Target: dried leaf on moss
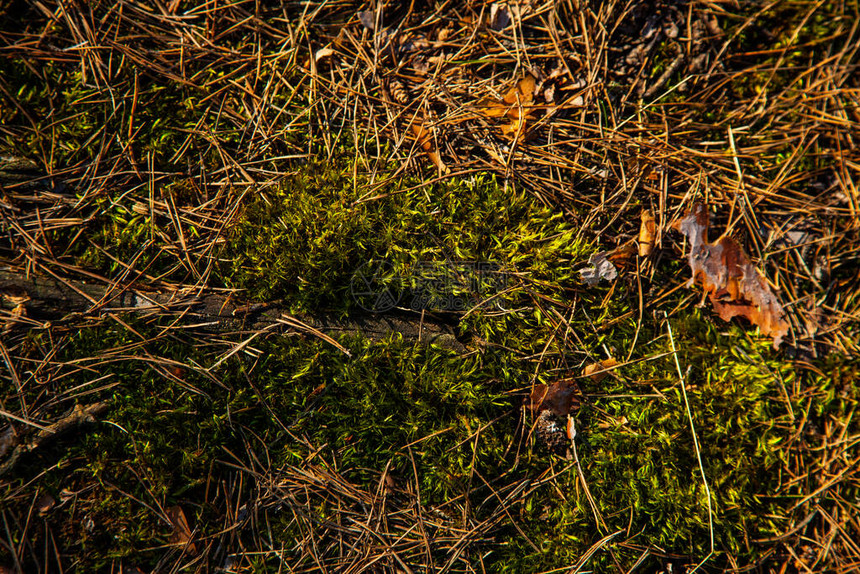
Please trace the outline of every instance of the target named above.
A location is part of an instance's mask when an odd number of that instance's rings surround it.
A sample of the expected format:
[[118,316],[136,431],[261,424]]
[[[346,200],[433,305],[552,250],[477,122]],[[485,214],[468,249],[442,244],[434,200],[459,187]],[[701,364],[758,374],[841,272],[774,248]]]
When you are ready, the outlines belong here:
[[714,243],[708,243],[709,214],[705,204],[697,203],[687,215],[675,223],[674,227],[688,238],[690,243],[689,262],[693,275],[689,285],[696,283],[702,285],[718,315],[725,321],[741,316],[758,326],[763,334],[774,337],[773,348],[778,348],[790,327],[784,316],[783,308],[760,272],[754,267],[738,244],[731,237],[723,236]]
[[591,256],[589,260],[590,266],[579,270],[580,277],[590,286],[596,285],[602,279],[610,281],[614,280],[617,276],[617,270],[611,261],[608,260],[606,252],[598,252]]
[[596,363],[588,364],[583,370],[583,375],[588,377],[595,382],[599,382],[605,378],[610,370],[619,363],[613,358],[608,358]]
[[185,551],[192,556],[197,554],[197,547],[191,540],[192,536],[192,532],[189,526],[184,512],[180,506],[173,506],[166,509],[167,515],[173,528],[169,541],[172,544],[183,545]]
[[630,270],[635,268],[637,264],[637,259],[638,247],[635,241],[631,239],[606,254],[606,259],[614,265],[617,269],[626,270]]
[[564,379],[555,382],[548,386],[545,384],[536,384],[530,396],[530,407],[533,412],[540,413],[547,410],[556,416],[565,416],[569,414],[579,406],[579,400],[577,397],[579,390],[578,385],[572,379]]

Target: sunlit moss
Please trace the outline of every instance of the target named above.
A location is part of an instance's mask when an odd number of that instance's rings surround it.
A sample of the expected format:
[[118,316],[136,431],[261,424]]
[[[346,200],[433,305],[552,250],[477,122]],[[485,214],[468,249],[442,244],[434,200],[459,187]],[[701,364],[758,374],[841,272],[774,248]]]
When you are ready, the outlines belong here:
[[476,176],[469,180],[451,180],[431,186],[420,186],[408,179],[372,189],[364,178],[354,181],[344,165],[310,164],[299,174],[282,182],[278,188],[262,191],[259,198],[250,205],[230,235],[220,256],[224,263],[222,273],[229,286],[247,289],[250,295],[261,299],[288,298],[302,308],[334,307],[341,310],[350,308],[351,277],[370,261],[385,261],[405,283],[415,279],[421,265],[433,263],[455,264],[461,262],[497,264],[512,276],[570,278],[574,271],[568,266],[583,253],[583,244],[575,239],[574,228],[520,192],[504,191],[491,176]]

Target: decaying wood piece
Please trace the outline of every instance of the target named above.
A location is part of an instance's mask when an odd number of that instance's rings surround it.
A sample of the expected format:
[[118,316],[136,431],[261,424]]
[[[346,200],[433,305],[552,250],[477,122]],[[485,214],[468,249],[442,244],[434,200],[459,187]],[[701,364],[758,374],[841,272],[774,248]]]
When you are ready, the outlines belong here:
[[5,184],[10,184],[28,181],[37,178],[41,175],[38,165],[34,162],[26,158],[11,156],[0,156],[0,185]]
[[2,437],[10,437],[3,441],[3,447],[0,451],[0,455],[4,454],[11,449],[11,453],[5,461],[0,462],[0,477],[15,467],[23,453],[34,451],[46,443],[87,423],[96,422],[96,417],[106,412],[110,404],[106,402],[100,402],[89,405],[77,405],[58,421],[48,426],[40,428],[31,439],[29,436],[36,427],[25,427],[16,432],[11,426],[2,433]]
[[429,315],[371,315],[346,319],[325,315],[298,315],[290,312],[286,305],[279,301],[249,304],[228,293],[207,293],[200,295],[194,290],[146,290],[133,286],[106,285],[102,283],[37,276],[26,277],[23,272],[6,269],[0,271],[0,314],[5,328],[31,327],[70,320],[82,316],[101,316],[126,313],[152,315],[161,313],[180,314],[188,321],[194,321],[200,328],[214,331],[259,330],[281,324],[285,330],[316,335],[315,331],[328,334],[355,334],[376,340],[395,334],[448,348],[462,353],[467,348],[456,339],[454,327]]

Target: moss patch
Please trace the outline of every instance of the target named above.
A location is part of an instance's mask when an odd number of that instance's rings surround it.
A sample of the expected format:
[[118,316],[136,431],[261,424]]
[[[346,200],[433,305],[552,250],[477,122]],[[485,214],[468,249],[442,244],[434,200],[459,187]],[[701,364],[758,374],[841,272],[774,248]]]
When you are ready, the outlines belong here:
[[389,181],[387,185],[370,187],[365,177],[354,180],[343,164],[331,165],[313,162],[274,189],[266,190],[251,204],[233,230],[220,257],[223,261],[222,272],[229,286],[245,289],[253,297],[264,300],[286,298],[303,310],[330,308],[346,311],[356,306],[350,292],[354,276],[373,261],[387,263],[385,282],[397,283],[401,292],[417,286],[434,268],[431,264],[454,266],[462,262],[496,264],[510,275],[540,280],[551,276],[558,281],[571,282],[574,262],[583,257],[585,246],[575,238],[575,230],[558,215],[538,206],[531,198],[513,189],[506,191],[490,176],[475,176],[468,180],[449,180],[426,187],[411,179]]
[[[231,496],[254,497],[254,472],[261,463],[276,478],[280,469],[314,460],[343,469],[357,488],[374,488],[383,469],[406,485],[415,477],[428,510],[460,498],[475,522],[502,515],[491,541],[470,548],[466,555],[496,570],[520,571],[529,565],[552,569],[577,558],[579,549],[618,529],[676,555],[704,556],[709,548],[708,513],[690,430],[666,337],[655,339],[646,350],[653,358],[624,366],[603,383],[582,380],[588,402],[577,414],[579,460],[603,526],[597,526],[574,465],[550,454],[523,432],[520,406],[535,364],[500,346],[463,358],[450,351],[393,338],[375,343],[360,339],[340,339],[353,355],[351,359],[324,342],[272,336],[229,361],[210,377],[193,365],[213,364],[216,356],[174,338],[157,337],[158,325],[133,324],[148,341],[120,328],[97,328],[59,337],[63,357],[92,356],[86,371],[60,378],[52,390],[61,396],[99,372],[110,372],[117,386],[92,396],[111,400],[110,424],[100,423],[75,440],[63,439],[50,449],[31,454],[16,471],[17,481],[29,480],[41,467],[56,465],[37,479],[41,490],[55,497],[90,484],[73,501],[52,511],[45,520],[76,535],[63,550],[96,570],[117,559],[152,565],[172,532],[157,509],[181,504],[203,540],[230,511],[217,485],[246,476]],[[676,324],[682,365],[691,365],[686,387],[713,499],[716,549],[744,560],[755,560],[763,550],[748,539],[778,535],[796,515],[793,509],[803,486],[786,481],[783,471],[789,458],[801,457],[809,465],[819,464],[812,446],[819,443],[830,420],[843,420],[858,401],[850,376],[859,366],[847,361],[834,368],[839,375],[826,385],[811,370],[798,371],[774,357],[767,347],[739,334],[719,335],[721,349],[731,340],[738,353],[714,352],[707,324]],[[502,505],[492,495],[525,484],[548,472],[559,473],[550,481]],[[274,533],[276,543],[289,545],[295,525],[272,509],[264,511],[286,527]],[[785,388],[808,387],[820,390],[786,400]],[[591,564],[598,570],[611,569],[611,558],[603,553]],[[793,419],[807,414],[807,431],[799,439]],[[635,559],[636,551],[614,546],[621,560]],[[531,331],[511,324],[512,336],[530,336]],[[105,526],[110,536],[88,528],[90,520]],[[137,357],[116,360],[132,347]],[[178,364],[165,379],[164,365]],[[479,477],[492,478],[492,490]],[[539,382],[551,379],[538,371]]]

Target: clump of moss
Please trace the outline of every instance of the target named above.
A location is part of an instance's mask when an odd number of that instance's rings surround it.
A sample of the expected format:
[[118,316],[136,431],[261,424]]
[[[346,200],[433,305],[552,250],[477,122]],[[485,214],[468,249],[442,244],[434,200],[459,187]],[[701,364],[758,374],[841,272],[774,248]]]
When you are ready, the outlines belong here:
[[[234,228],[222,255],[222,274],[229,286],[245,289],[251,296],[261,299],[284,298],[305,309],[330,308],[344,311],[354,307],[349,295],[352,278],[371,261],[383,261],[390,265],[390,273],[404,285],[415,280],[415,268],[423,263],[486,262],[537,279],[551,275],[560,280],[558,273],[583,253],[585,246],[574,238],[573,227],[520,192],[504,190],[492,176],[476,176],[469,180],[450,180],[429,186],[416,186],[412,180],[397,181],[372,191],[366,177],[355,181],[342,165],[324,165],[315,161],[274,189],[262,191]],[[573,274],[568,267],[567,280]]]
[[[163,546],[171,534],[156,509],[182,504],[193,524],[200,521],[203,537],[211,531],[202,518],[225,519],[224,500],[211,502],[206,493],[236,469],[219,461],[254,466],[253,457],[269,461],[272,470],[301,462],[323,447],[325,458],[348,470],[352,478],[360,482],[389,465],[393,471],[408,477],[410,452],[417,462],[422,493],[430,504],[463,495],[472,463],[493,476],[504,463],[504,451],[517,427],[509,420],[485,432],[475,450],[450,448],[511,408],[511,398],[505,390],[517,386],[520,375],[504,357],[474,355],[464,360],[451,351],[395,338],[378,343],[342,337],[341,342],[353,351],[352,359],[318,339],[275,338],[262,343],[259,360],[236,357],[214,376],[206,376],[191,365],[210,365],[214,356],[200,351],[202,346],[182,338],[159,336],[158,325],[129,320],[135,332],[107,326],[62,335],[56,340],[59,360],[85,357],[86,371],[70,372],[51,387],[58,396],[90,380],[94,373],[104,370],[116,385],[91,394],[86,401],[109,400],[109,424],[99,424],[75,439],[26,457],[15,471],[19,480],[27,480],[45,465],[51,468],[38,478],[41,489],[56,496],[64,489],[83,492],[75,505],[54,511],[47,520],[71,536],[60,552],[74,554],[81,563],[98,570],[116,559],[134,558],[139,566],[158,559],[146,550]],[[184,365],[165,378],[164,364]],[[243,499],[254,493],[251,480],[240,495]],[[54,407],[50,416],[58,416],[68,405]],[[26,398],[31,404],[40,405],[38,393]],[[87,526],[93,520],[100,524],[98,533]],[[139,359],[122,352],[136,348]],[[39,341],[34,341],[30,351],[38,353]]]

